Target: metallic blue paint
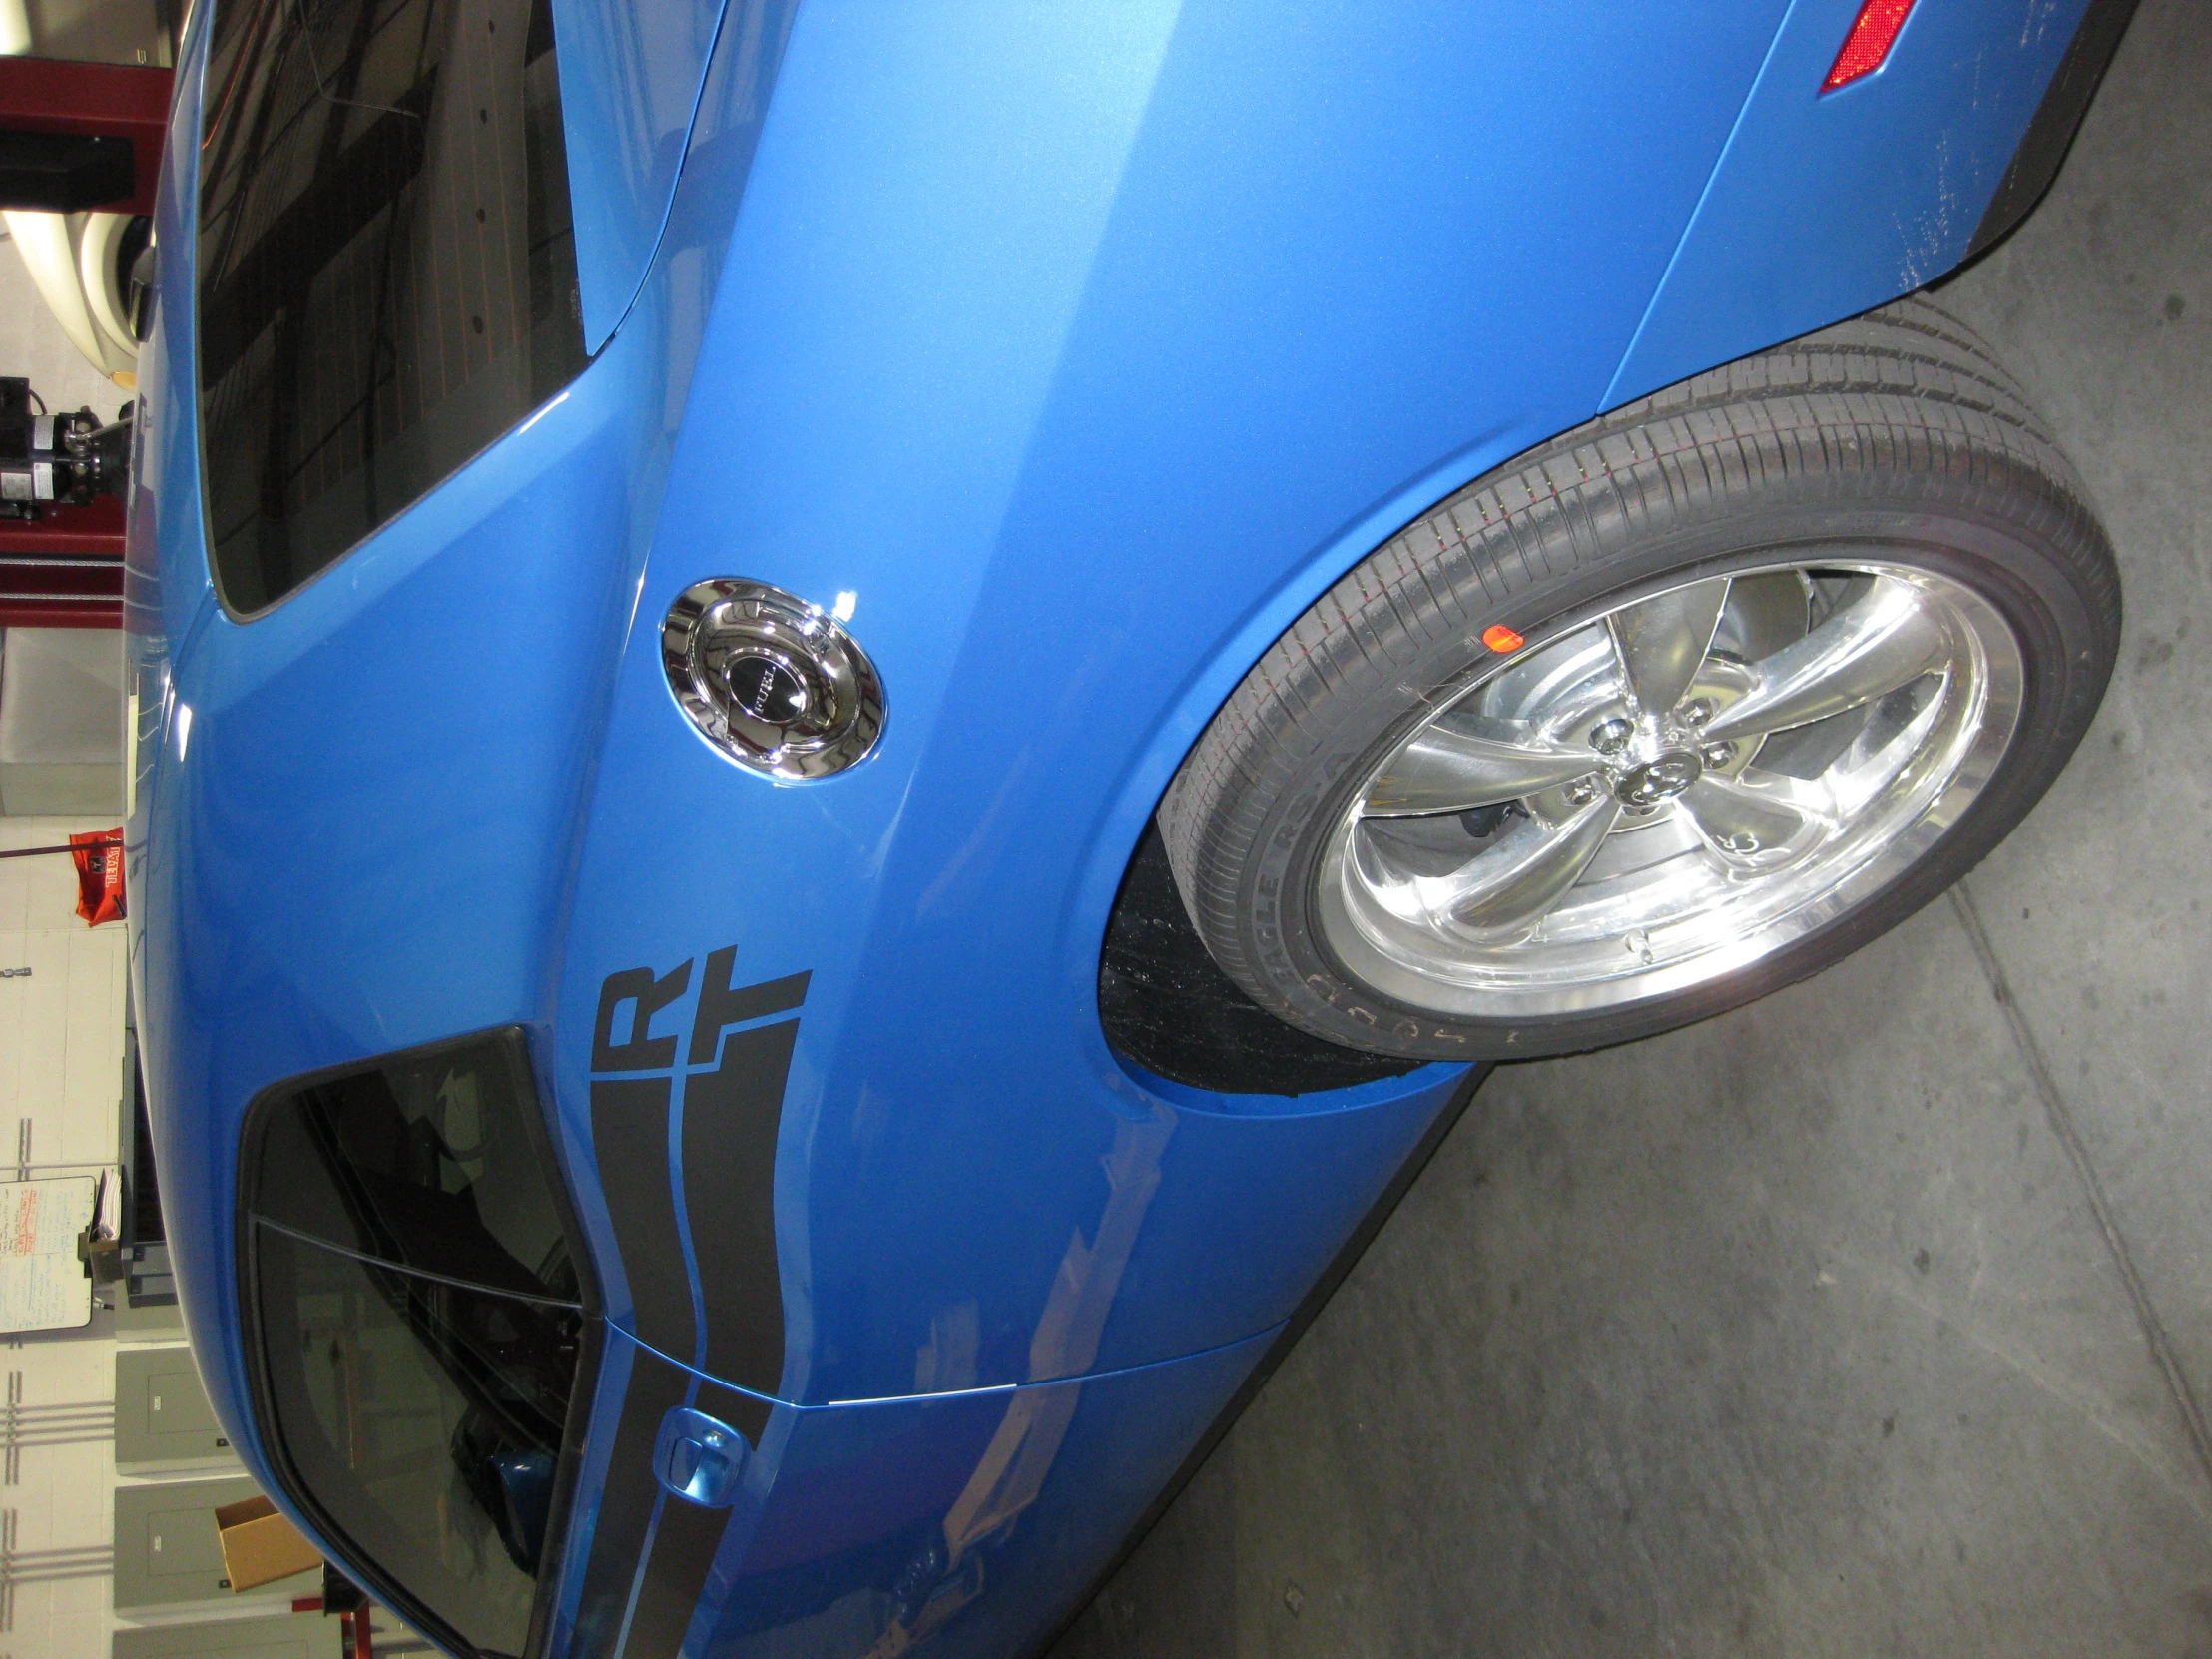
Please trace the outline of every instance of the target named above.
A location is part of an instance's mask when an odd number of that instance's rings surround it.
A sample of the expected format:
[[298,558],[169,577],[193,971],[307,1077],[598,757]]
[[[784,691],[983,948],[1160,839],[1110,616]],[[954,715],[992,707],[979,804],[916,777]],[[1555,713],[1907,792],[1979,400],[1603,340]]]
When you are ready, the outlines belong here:
[[[595,355],[619,324],[642,284],[663,231],[724,8],[724,0],[677,0],[642,6],[615,0],[552,0],[586,350]],[[767,5],[740,2],[737,27],[756,31],[770,81],[794,0]]]
[[[159,228],[165,255],[132,535],[130,613],[144,736],[130,826],[133,978],[179,1282],[212,1399],[258,1476],[269,1469],[248,1413],[232,1237],[239,1118],[255,1091],[289,1075],[491,1025],[524,1025],[618,1331],[631,1306],[593,1156],[587,1088],[594,1006],[605,975],[735,945],[746,982],[810,970],[774,1175],[787,1356],[742,1545],[717,1566],[685,1652],[764,1652],[778,1618],[747,1586],[836,1518],[802,1503],[806,1478],[852,1489],[884,1438],[936,1448],[937,1474],[877,1470],[886,1505],[942,1521],[1014,1404],[1081,1397],[1042,1468],[1003,1583],[939,1632],[940,1652],[1009,1652],[1065,1609],[1449,1101],[1456,1067],[1300,1099],[1212,1096],[1142,1076],[1108,1050],[1094,1004],[1101,932],[1129,851],[1185,748],[1264,647],[1350,564],[1442,494],[1618,398],[1888,298],[1958,257],[2080,7],[1925,0],[1881,75],[1818,99],[1850,0],[1755,0],[1700,16],[1603,0],[1289,9],[1242,0],[1139,0],[1111,7],[732,1],[694,0],[654,19],[590,0],[556,7],[592,365],[558,398],[267,617],[241,626],[215,603],[203,551],[192,379],[191,203],[206,6],[189,31]],[[833,781],[782,788],[723,761],[674,709],[656,658],[658,618],[685,585],[716,574],[767,580],[843,614],[885,677],[891,722],[877,755]],[[630,1361],[618,1335],[601,1372],[573,1544],[583,1549]]]
[[[728,1515],[683,1651],[707,1659],[866,1652],[902,1614],[909,1630],[934,1637],[927,1653],[983,1659],[1019,1652],[1066,1611],[1224,1407],[1277,1334],[1270,1329],[1237,1344],[1167,1363],[1035,1386],[973,1390],[833,1406],[777,1405]],[[617,1338],[605,1369],[621,1378],[659,1358]],[[573,1600],[560,1608],[552,1648],[573,1651]],[[589,1542],[588,1527],[573,1536],[564,1582],[573,1586]]]
[[1813,98],[1861,6],[1861,0],[1795,0],[1633,346],[1605,396],[1609,406],[1912,291],[1958,265],[2086,8],[2088,0],[1919,0],[1880,71],[1829,94]]

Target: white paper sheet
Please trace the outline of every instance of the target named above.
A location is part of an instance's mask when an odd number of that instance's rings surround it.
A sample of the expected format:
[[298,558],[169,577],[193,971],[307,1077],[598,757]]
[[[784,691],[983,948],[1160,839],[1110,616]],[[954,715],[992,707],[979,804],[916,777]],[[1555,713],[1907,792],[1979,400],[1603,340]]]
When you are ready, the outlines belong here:
[[83,1327],[90,1321],[93,1287],[76,1255],[77,1237],[94,1219],[95,1181],[92,1177],[68,1177],[26,1182],[0,1183],[0,1333]]

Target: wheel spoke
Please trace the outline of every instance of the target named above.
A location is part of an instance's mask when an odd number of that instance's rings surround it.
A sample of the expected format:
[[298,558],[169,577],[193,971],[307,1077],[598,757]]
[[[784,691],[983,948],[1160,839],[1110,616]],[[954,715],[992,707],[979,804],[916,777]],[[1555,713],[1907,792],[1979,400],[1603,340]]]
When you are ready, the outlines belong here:
[[1704,731],[1708,739],[1741,738],[1795,727],[1853,709],[1909,683],[1947,660],[1949,647],[1941,624],[1909,583],[1883,580],[1860,602],[1830,618],[1803,639],[1754,665],[1753,689],[1721,712]]
[[1452,878],[1454,890],[1440,909],[1457,928],[1493,944],[1525,938],[1582,873],[1617,821],[1621,807],[1608,795],[1602,795],[1555,826],[1533,817],[1523,821]]
[[1833,824],[1820,787],[1774,773],[1730,779],[1708,774],[1676,799],[1677,810],[1688,817],[1713,854],[1732,869],[1767,867],[1796,854],[1825,835]]
[[1922,752],[1943,714],[1946,700],[1941,689],[1927,694],[1918,710],[1892,712],[1889,699],[1876,708],[1851,745],[1823,777],[1821,784],[1833,794],[1839,819],[1848,818],[1872,804]]
[[1521,798],[1583,777],[1596,770],[1594,755],[1540,744],[1513,742],[1499,735],[1449,728],[1440,723],[1420,735],[1393,760],[1388,771],[1373,780],[1362,810],[1365,817],[1393,817],[1457,812]]
[[1875,557],[1833,538],[1802,550],[1746,547],[1740,571],[1682,570],[1672,590],[1643,585],[1574,613],[1575,625],[1513,654],[1477,654],[1347,779],[1356,810],[1331,815],[1311,920],[1350,982],[1439,1017],[1556,1018],[1708,986],[1822,932],[1844,908],[1909,869],[1980,792],[2016,737],[2027,677],[2023,646],[1989,600],[1926,562]]
[[1650,716],[1664,715],[1681,700],[1709,649],[1730,590],[1729,578],[1717,578],[1681,587],[1613,613],[1606,621],[1622,671],[1624,686],[1639,711]]

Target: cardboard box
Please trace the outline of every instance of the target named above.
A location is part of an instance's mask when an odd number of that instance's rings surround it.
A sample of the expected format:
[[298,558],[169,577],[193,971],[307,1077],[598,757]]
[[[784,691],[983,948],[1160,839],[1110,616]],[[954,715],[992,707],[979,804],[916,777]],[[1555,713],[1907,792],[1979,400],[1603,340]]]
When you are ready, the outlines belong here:
[[323,1560],[316,1549],[266,1496],[258,1496],[214,1509],[227,1577],[234,1593],[251,1590],[320,1565]]

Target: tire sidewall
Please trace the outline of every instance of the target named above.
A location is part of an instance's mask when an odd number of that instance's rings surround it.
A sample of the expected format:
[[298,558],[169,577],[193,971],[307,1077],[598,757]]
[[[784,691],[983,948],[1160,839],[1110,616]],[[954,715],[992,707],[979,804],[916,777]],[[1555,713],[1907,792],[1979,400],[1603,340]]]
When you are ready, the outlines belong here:
[[[1394,651],[1368,654],[1340,683],[1334,720],[1310,735],[1285,784],[1260,809],[1240,906],[1247,957],[1288,1017],[1328,1038],[1374,1051],[1426,1059],[1532,1057],[1603,1046],[1705,1018],[1819,971],[1904,919],[1962,876],[2020,820],[2064,764],[2092,716],[2116,649],[2117,616],[2099,613],[2080,552],[2038,533],[2017,492],[2003,495],[2015,511],[1992,513],[1986,477],[1965,501],[1944,501],[1946,477],[1913,476],[1919,500],[1900,505],[1894,475],[1857,473],[1808,479],[1767,491],[1750,508],[1626,533],[1623,525],[1567,568],[1512,584],[1500,558],[1478,552],[1445,577],[1459,626],[1435,628],[1424,641],[1400,634]],[[1479,637],[1493,623],[1511,627],[1535,649],[1655,590],[1782,562],[1803,565],[1878,558],[1945,576],[1979,594],[2010,626],[2022,656],[2022,702],[2012,738],[1992,777],[1925,857],[1838,917],[1741,971],[1680,992],[1546,1020],[1443,1017],[1382,995],[1354,978],[1332,953],[1314,917],[1320,865],[1336,827],[1373,770],[1429,712],[1495,666]],[[2028,504],[2050,501],[2047,483],[2030,473]]]

